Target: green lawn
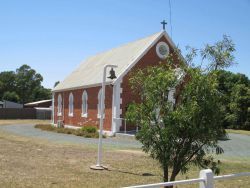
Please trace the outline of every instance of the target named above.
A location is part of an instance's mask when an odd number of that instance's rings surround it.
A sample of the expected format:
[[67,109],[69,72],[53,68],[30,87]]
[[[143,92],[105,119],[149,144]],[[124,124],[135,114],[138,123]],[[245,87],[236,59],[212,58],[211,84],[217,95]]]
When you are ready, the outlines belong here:
[[[138,150],[104,149],[103,163],[109,166],[109,170],[101,171],[94,171],[88,168],[96,162],[97,149],[84,144],[80,145],[51,143],[45,140],[34,138],[22,137],[10,134],[0,130],[0,145],[5,146],[0,148],[0,187],[54,187],[52,188],[71,187],[77,188],[84,187],[119,187],[142,184],[162,182],[162,172],[158,163],[143,153]],[[222,160],[221,174],[236,173],[250,171],[250,160],[232,159],[227,158],[227,160]],[[219,188],[225,187],[234,188],[238,187],[247,188],[250,183],[250,178],[238,178],[234,180],[222,181],[216,182],[216,187]],[[186,175],[179,175],[177,179],[182,179],[197,178],[200,170],[192,166],[190,170]],[[196,187],[199,185],[181,185],[177,188],[187,188]]]
[[[104,171],[94,171],[88,168],[96,162],[97,148],[86,144],[80,144],[59,143],[51,142],[33,137],[23,137],[8,133],[0,129],[0,145],[5,147],[0,147],[0,187],[13,187],[17,188],[30,187],[40,188],[44,187],[61,188],[102,187],[106,187],[110,188],[162,182],[162,172],[158,163],[139,150],[123,150],[120,148],[105,148],[103,155],[103,163],[109,166],[109,169]],[[221,175],[233,173],[246,172],[250,172],[250,159],[242,158],[232,158],[229,157],[221,159]],[[216,181],[216,188],[248,188],[250,184],[250,177],[242,177],[230,180]],[[199,169],[192,166],[187,174],[181,174],[176,178],[179,180],[199,177]],[[198,183],[194,185],[178,185],[178,188],[189,188],[198,187]],[[29,123],[35,123],[31,119]],[[17,121],[11,121],[16,125]]]
[[250,136],[250,131],[244,130],[238,130],[230,129],[226,129],[226,132],[229,133],[241,134]]
[[0,126],[3,125],[19,124],[47,124],[51,122],[51,120],[45,120],[29,119],[22,120],[20,119],[16,119],[12,120],[7,119],[5,120],[0,120]]

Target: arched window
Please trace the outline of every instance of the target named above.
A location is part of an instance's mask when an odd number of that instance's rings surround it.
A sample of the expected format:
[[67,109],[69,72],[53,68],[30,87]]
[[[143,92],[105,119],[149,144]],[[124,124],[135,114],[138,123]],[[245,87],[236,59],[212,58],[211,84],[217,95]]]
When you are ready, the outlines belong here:
[[186,75],[185,71],[184,70],[180,68],[176,68],[175,70],[174,68],[175,75],[177,79],[178,84],[179,83],[182,82],[184,78]]
[[71,92],[69,96],[69,114],[67,115],[72,116],[73,116],[74,104],[74,98],[72,92]]
[[[97,117],[100,118],[101,116],[101,101],[102,89],[100,89],[98,93],[98,103],[97,108],[98,112]],[[105,108],[105,102],[104,104],[104,110]],[[106,114],[103,114],[103,118],[105,115]]]
[[60,116],[62,115],[62,98],[61,94],[59,94],[57,100],[58,104],[57,102],[57,115]]
[[88,108],[88,104],[87,99],[88,101],[88,96],[86,90],[85,90],[82,95],[82,117],[87,117],[88,113],[87,114]]
[[173,104],[175,104],[175,95],[176,89],[175,88],[171,88],[169,91],[168,96],[168,101],[172,103]]

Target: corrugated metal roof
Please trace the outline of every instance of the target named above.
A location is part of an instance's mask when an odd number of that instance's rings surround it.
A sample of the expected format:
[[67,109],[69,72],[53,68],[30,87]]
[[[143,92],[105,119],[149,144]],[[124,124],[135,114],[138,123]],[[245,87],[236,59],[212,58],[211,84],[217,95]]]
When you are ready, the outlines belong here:
[[117,65],[119,67],[115,68],[116,75],[121,75],[144,51],[150,47],[152,43],[165,33],[164,30],[153,35],[127,44],[96,55],[88,58],[80,64],[80,66],[74,71],[63,81],[56,86],[53,90],[54,91],[66,90],[71,89],[78,88],[95,86],[96,85],[100,85],[102,82],[103,71],[103,67],[107,64]]
[[39,104],[53,101],[50,99],[46,100],[42,100],[28,103],[24,104],[26,106]]

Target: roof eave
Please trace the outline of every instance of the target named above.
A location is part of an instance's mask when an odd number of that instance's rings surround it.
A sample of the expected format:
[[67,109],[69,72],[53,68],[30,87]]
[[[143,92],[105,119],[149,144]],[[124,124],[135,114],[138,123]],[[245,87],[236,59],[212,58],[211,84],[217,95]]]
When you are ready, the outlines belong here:
[[[56,88],[52,90],[52,93],[61,92],[73,90],[84,89],[95,87],[98,87],[102,85],[101,83],[96,83],[98,84],[92,84],[81,86],[66,88],[60,89],[56,89]],[[114,83],[111,81],[106,81],[106,84],[104,85],[109,85]]]

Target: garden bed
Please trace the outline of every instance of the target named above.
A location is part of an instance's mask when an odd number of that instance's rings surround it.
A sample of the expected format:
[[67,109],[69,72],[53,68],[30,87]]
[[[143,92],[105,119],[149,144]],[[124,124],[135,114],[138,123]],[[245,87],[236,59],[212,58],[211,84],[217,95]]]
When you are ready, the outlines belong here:
[[38,124],[34,127],[45,131],[50,131],[58,133],[70,134],[78,136],[81,136],[87,138],[98,138],[99,136],[99,134],[96,127],[92,126],[85,126],[79,129],[78,129],[60,128],[52,126],[51,124]]

